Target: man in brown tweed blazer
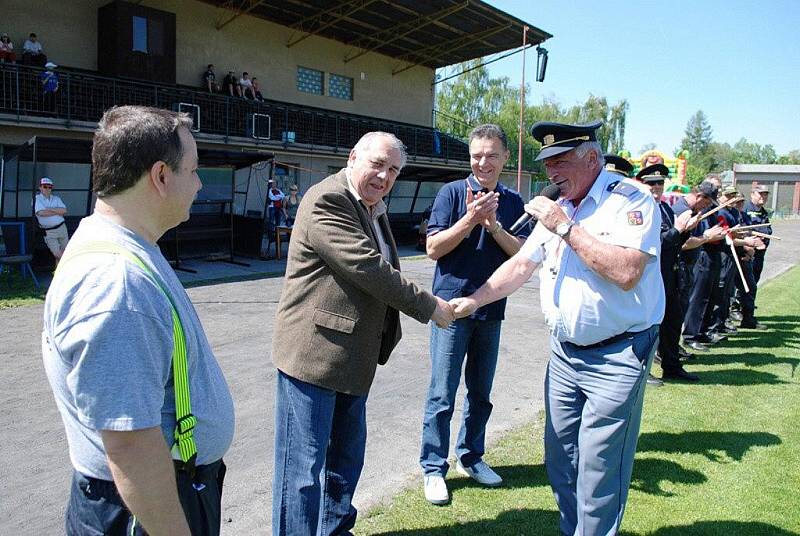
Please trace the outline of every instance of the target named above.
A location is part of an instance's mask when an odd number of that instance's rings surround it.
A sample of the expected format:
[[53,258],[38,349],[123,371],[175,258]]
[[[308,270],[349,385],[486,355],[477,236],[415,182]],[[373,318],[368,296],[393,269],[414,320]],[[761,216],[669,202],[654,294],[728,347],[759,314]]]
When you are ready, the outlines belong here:
[[284,286],[276,318],[272,357],[278,370],[276,395],[275,458],[272,523],[274,535],[350,534],[357,513],[351,502],[362,469],[366,437],[365,402],[378,364],[385,364],[400,338],[399,310],[424,324],[431,320],[444,327],[454,319],[450,305],[406,280],[399,271],[398,256],[382,198],[388,195],[406,159],[405,147],[394,135],[373,131],[363,136],[351,151],[346,168],[310,188],[300,204],[290,243]]

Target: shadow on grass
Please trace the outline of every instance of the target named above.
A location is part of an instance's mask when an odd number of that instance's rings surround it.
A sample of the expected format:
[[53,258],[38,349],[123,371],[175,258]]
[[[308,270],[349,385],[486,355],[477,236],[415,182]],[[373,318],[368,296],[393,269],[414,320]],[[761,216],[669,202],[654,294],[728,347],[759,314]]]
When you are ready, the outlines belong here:
[[781,357],[768,353],[738,353],[736,354],[712,354],[704,355],[698,360],[688,364],[709,365],[722,365],[734,363],[741,363],[748,367],[759,367],[771,365],[788,365],[791,370],[791,376],[794,376],[795,371],[800,363],[800,358]]
[[[663,527],[653,532],[648,533],[648,536],[796,536],[796,533],[766,523],[751,521],[714,520],[712,521],[698,521],[690,525]],[[622,536],[634,536],[629,533],[622,532]]]
[[[766,372],[743,369],[726,369],[724,370],[698,371],[693,371],[699,376],[701,384],[711,385],[709,384],[736,386],[761,385],[765,384],[769,385],[789,383],[774,374]],[[701,365],[704,362],[700,361]]]
[[453,526],[398,530],[375,533],[384,536],[410,536],[414,535],[423,536],[473,536],[477,535],[486,536],[493,536],[541,534],[558,534],[558,528],[560,519],[559,512],[552,510],[530,509],[519,509],[501,512],[496,518],[465,523]]
[[653,458],[640,458],[635,461],[631,484],[631,488],[650,494],[662,496],[673,496],[674,494],[663,489],[662,482],[669,482],[683,484],[701,484],[707,481],[707,477],[701,472],[688,469],[673,461]]
[[782,325],[786,325],[790,327],[794,327],[800,325],[800,316],[796,315],[771,315],[766,317],[760,318],[761,322],[768,325],[772,327]]
[[[492,466],[503,479],[503,488],[508,489],[531,488],[544,486],[549,487],[549,481],[543,464],[531,465],[524,464],[522,465],[494,465]],[[461,477],[459,478],[447,479],[448,488],[452,491],[456,491],[461,489],[474,487],[478,488],[483,487],[468,477]],[[451,474],[456,472],[451,470]]]
[[762,432],[729,432],[707,431],[692,431],[679,433],[663,432],[651,432],[641,434],[638,443],[637,452],[656,452],[690,454],[701,454],[711,461],[724,462],[718,453],[720,451],[735,461],[741,461],[743,457],[751,448],[758,447],[774,446],[782,443],[781,438],[774,434]]

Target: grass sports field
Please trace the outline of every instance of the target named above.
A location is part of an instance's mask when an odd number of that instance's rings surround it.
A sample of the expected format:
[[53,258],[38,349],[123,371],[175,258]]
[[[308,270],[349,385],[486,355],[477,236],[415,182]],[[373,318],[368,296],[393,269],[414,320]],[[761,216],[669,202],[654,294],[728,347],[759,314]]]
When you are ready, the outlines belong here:
[[[795,268],[759,289],[758,319],[770,328],[766,331],[742,330],[686,366],[701,377],[700,384],[670,383],[659,389],[648,388],[630,495],[621,534],[666,536],[705,535],[787,536],[800,533],[800,369],[800,268]],[[374,508],[357,522],[356,533],[374,535],[558,535],[558,515],[542,462],[542,418],[509,435],[488,452],[486,459],[505,478],[504,488],[486,490],[452,470],[447,479],[453,502],[443,507],[430,506],[423,497],[421,481],[397,496],[390,506]]]

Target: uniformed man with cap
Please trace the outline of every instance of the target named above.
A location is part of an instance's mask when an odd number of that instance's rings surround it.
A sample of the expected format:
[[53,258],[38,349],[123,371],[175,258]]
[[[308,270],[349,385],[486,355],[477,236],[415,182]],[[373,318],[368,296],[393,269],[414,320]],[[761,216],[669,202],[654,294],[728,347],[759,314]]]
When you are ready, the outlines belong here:
[[659,333],[658,355],[661,361],[662,379],[679,380],[694,382],[698,381],[700,377],[685,370],[680,361],[680,335],[684,316],[679,297],[679,270],[678,261],[681,248],[689,237],[689,232],[697,226],[699,218],[690,211],[684,211],[677,219],[670,205],[661,200],[665,181],[669,176],[669,170],[664,164],[655,164],[642,168],[635,177],[649,187],[654,199],[659,205],[661,217],[660,237],[661,241],[661,272],[666,300],[664,318],[660,326]]
[[[737,332],[734,327],[727,325],[730,308],[730,303],[735,285],[735,278],[740,278],[734,258],[734,254],[744,257],[744,252],[741,244],[738,250],[732,251],[730,247],[726,247],[721,250],[720,276],[718,285],[712,291],[712,299],[711,304],[713,308],[710,330],[720,333],[732,334]],[[732,205],[728,205],[718,211],[717,220],[725,225],[728,229],[743,224],[742,214]],[[735,186],[729,186],[722,189],[720,194],[723,203],[728,203],[740,196]]]
[[543,146],[536,160],[543,160],[549,179],[560,188],[562,197],[556,202],[539,195],[525,207],[539,222],[520,252],[504,263],[474,295],[452,301],[458,316],[469,315],[475,308],[507,296],[522,285],[540,264],[541,300],[543,311],[551,331],[551,353],[545,381],[546,426],[545,431],[545,465],[561,514],[560,529],[563,534],[617,534],[627,498],[639,428],[646,377],[656,346],[665,300],[659,269],[660,213],[651,195],[642,185],[607,171],[595,131],[603,124],[571,125],[539,121],[530,132]]
[[606,171],[620,175],[626,178],[630,178],[633,171],[633,164],[623,157],[611,154],[604,154],[605,166]]
[[[726,247],[724,241],[726,232],[718,222],[716,216],[710,216],[702,220],[693,233],[700,243],[691,243],[698,250],[689,252],[684,247],[684,253],[687,258],[692,258],[693,272],[693,280],[688,302],[688,308],[684,319],[683,340],[688,347],[700,351],[706,351],[709,344],[715,344],[728,336],[711,331],[714,292],[719,283],[721,264],[721,250]],[[706,207],[706,211],[717,204],[718,189],[711,181],[703,181],[697,188],[696,192],[712,202]]]
[[[679,272],[678,270],[679,282],[678,291],[682,315],[684,322],[689,308],[690,298],[694,284],[694,267],[699,255],[699,248],[705,243],[711,240],[721,240],[724,236],[724,231],[721,226],[717,225],[710,228],[698,224],[690,233],[689,238],[683,243],[678,259]],[[681,217],[686,211],[694,215],[699,214],[712,205],[716,203],[717,195],[717,188],[710,183],[705,182],[694,187],[686,194],[676,198],[671,207],[676,217]],[[708,351],[707,345],[697,342],[684,341],[691,348],[698,351]],[[693,355],[680,348],[681,357],[692,359]]]
[[[760,237],[750,235],[739,238],[734,238],[733,241],[737,248],[740,259],[741,274],[734,273],[728,299],[725,305],[731,305],[734,286],[739,298],[740,311],[742,316],[739,327],[746,329],[767,329],[764,325],[758,322],[755,317],[755,301],[757,289],[757,282],[754,267],[756,256],[766,250],[766,240]],[[744,209],[744,198],[736,191],[737,202],[732,207],[738,215],[738,221],[744,226],[753,224],[748,213]],[[725,314],[725,320],[729,317],[730,309],[720,312]],[[750,234],[749,230],[744,234]]]
[[[768,198],[769,190],[766,186],[758,184],[754,184],[751,190],[750,199],[746,202],[743,209],[752,224],[770,223],[769,215],[764,206]],[[769,239],[765,239],[764,243],[766,247],[762,250],[756,250],[753,262],[753,270],[756,283],[759,281],[762,273],[766,249],[769,245]],[[758,232],[771,235],[772,231],[771,225],[758,228]]]

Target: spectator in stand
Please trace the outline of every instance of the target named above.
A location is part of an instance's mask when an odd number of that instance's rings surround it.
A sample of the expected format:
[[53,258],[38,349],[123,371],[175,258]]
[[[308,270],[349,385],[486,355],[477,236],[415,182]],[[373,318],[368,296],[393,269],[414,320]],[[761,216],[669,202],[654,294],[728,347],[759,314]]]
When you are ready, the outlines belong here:
[[230,71],[223,80],[223,94],[231,96],[237,96],[241,97],[242,93],[239,83],[235,77],[234,71]]
[[264,100],[263,96],[260,90],[260,84],[257,78],[253,76],[252,81],[252,88],[255,100],[260,101],[258,102],[263,102]]
[[302,196],[299,192],[298,184],[293,184],[290,188],[290,194],[283,201],[283,212],[287,225],[293,226]]
[[59,81],[58,74],[54,71],[58,66],[51,62],[47,62],[45,71],[40,74],[40,81],[42,85],[43,110],[48,111],[55,111],[56,95],[59,88]]
[[11,63],[16,63],[16,55],[14,51],[14,47],[7,33],[3,33],[0,37],[0,62],[4,63],[4,62],[8,61]]
[[208,64],[207,69],[203,75],[203,87],[207,89],[210,93],[220,93],[220,87],[216,80],[213,64]]
[[249,98],[255,100],[255,96],[253,88],[252,80],[249,79],[249,72],[243,72],[239,82],[241,93],[242,98]]
[[278,187],[275,181],[271,180],[268,182],[269,190],[268,194],[270,202],[272,221],[273,225],[277,227],[281,225],[283,210],[282,211],[285,195]]
[[23,64],[41,66],[45,66],[47,62],[47,56],[44,54],[42,45],[38,40],[37,35],[33,32],[29,34],[29,38],[24,42],[23,49]]

